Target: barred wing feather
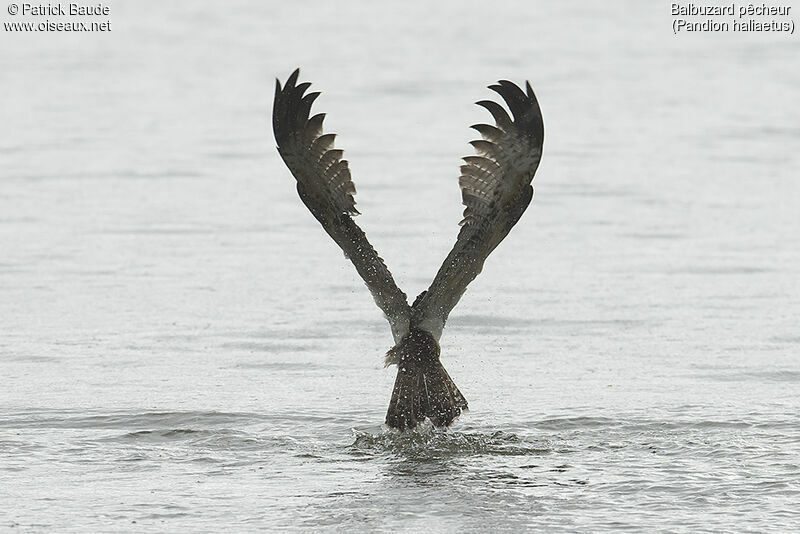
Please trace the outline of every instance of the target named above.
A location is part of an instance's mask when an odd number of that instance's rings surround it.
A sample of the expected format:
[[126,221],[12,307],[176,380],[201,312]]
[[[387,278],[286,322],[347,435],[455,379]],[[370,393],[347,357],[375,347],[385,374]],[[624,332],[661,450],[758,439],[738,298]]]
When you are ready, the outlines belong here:
[[395,342],[399,341],[408,331],[410,311],[405,294],[398,288],[389,270],[370,244],[364,233],[351,217],[358,214],[355,206],[355,187],[352,181],[347,160],[342,159],[343,151],[333,148],[335,134],[323,133],[324,113],[310,116],[311,106],[320,93],[316,92],[306,93],[311,83],[297,83],[299,72],[299,68],[290,75],[283,87],[277,79],[273,111],[273,128],[280,155],[297,181],[297,190],[302,201],[351,261],[371,292],[376,303],[389,320]]
[[479,124],[471,126],[481,134],[482,139],[470,142],[478,154],[464,158],[459,183],[465,208],[460,231],[454,246],[442,265],[428,290],[419,296],[412,309],[412,323],[430,332],[438,339],[450,313],[465,291],[468,285],[481,271],[487,257],[508,234],[531,202],[533,195],[532,181],[541,159],[544,134],[543,120],[537,99],[528,82],[524,91],[512,82],[503,80],[489,87],[501,96],[511,112],[511,117],[499,103],[487,100],[476,103],[488,110],[494,118],[495,125]]

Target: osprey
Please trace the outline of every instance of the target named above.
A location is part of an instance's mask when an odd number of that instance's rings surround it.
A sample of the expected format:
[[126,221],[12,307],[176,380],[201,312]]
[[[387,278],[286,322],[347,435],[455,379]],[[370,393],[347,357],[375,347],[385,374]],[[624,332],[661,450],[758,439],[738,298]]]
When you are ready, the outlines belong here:
[[404,293],[397,286],[391,274],[352,217],[358,214],[354,199],[355,188],[342,150],[333,148],[335,134],[323,132],[324,113],[310,115],[311,107],[319,92],[306,93],[311,83],[298,83],[299,68],[288,77],[284,86],[277,79],[273,111],[273,129],[279,152],[297,182],[297,190],[302,201],[354,265],[389,322],[395,344],[386,354],[386,365],[397,364],[398,371],[386,419],[388,427],[401,430],[414,428],[427,417],[435,427],[448,427],[469,405],[440,362],[439,340],[446,320],[472,280],[480,273],[487,257],[507,235],[531,202],[533,195],[532,181],[541,159],[544,131],[542,116],[536,97],[529,83],[525,83],[525,91],[510,81],[502,80],[488,87],[501,95],[512,115],[496,102],[488,100],[476,102],[491,113],[495,123],[473,125],[483,138],[470,142],[478,154],[464,157],[459,180],[465,211],[456,242],[428,289],[420,294],[410,307]]

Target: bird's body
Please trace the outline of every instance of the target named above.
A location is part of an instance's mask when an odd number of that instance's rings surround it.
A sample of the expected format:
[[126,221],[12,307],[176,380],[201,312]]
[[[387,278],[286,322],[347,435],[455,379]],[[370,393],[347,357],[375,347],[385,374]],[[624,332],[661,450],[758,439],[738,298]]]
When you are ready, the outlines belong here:
[[277,81],[273,115],[273,127],[280,155],[296,179],[300,198],[354,265],[390,324],[395,344],[387,353],[386,363],[398,365],[398,372],[386,420],[387,426],[401,430],[415,427],[427,417],[437,427],[448,427],[468,404],[440,362],[439,340],[449,314],[473,279],[481,272],[485,260],[517,222],[532,200],[533,190],[531,183],[541,157],[544,132],[540,108],[529,83],[524,92],[512,82],[502,81],[489,87],[503,97],[512,115],[494,101],[477,102],[492,114],[496,125],[479,124],[473,126],[484,138],[471,143],[479,155],[465,157],[459,180],[465,211],[456,243],[428,288],[409,306],[405,295],[396,285],[391,274],[351,216],[358,215],[353,197],[355,191],[347,161],[342,159],[343,151],[332,148],[335,135],[322,133],[324,114],[310,115],[311,106],[319,93],[306,93],[309,83],[297,84],[299,68],[287,80],[283,87]]

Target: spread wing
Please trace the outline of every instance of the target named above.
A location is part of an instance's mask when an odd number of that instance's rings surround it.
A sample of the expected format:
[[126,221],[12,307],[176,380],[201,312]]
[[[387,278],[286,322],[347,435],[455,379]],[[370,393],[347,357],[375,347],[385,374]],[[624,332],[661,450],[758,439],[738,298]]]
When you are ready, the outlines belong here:
[[465,157],[459,181],[465,211],[457,241],[427,291],[421,294],[413,305],[412,322],[430,332],[438,339],[449,314],[463,294],[467,286],[481,271],[487,257],[507,235],[531,202],[533,195],[532,181],[541,159],[544,131],[541,111],[531,85],[526,81],[526,92],[511,82],[503,80],[489,87],[504,99],[513,116],[513,120],[502,106],[492,101],[481,101],[476,103],[487,109],[495,120],[496,125],[480,124],[472,126],[484,139],[471,142],[479,155]]
[[342,158],[343,150],[333,148],[335,134],[323,133],[322,127],[325,114],[321,113],[309,117],[312,104],[320,93],[316,92],[305,94],[311,83],[297,83],[299,72],[298,68],[288,78],[283,88],[277,79],[273,111],[273,128],[280,155],[297,181],[297,189],[301,199],[325,230],[341,248],[354,265],[389,322],[396,342],[408,331],[410,311],[405,294],[398,288],[391,274],[351,216],[358,214],[353,196],[355,191],[347,161]]

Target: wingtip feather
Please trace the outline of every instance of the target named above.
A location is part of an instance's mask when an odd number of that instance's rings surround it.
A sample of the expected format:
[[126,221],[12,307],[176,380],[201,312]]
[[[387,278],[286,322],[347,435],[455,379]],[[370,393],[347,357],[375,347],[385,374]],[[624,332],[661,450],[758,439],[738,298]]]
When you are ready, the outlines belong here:
[[285,84],[285,88],[294,87],[299,76],[300,70],[298,66],[291,74],[287,79],[286,83]]

